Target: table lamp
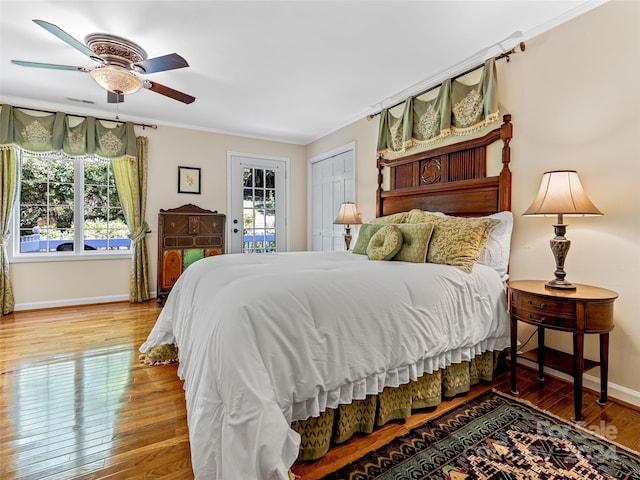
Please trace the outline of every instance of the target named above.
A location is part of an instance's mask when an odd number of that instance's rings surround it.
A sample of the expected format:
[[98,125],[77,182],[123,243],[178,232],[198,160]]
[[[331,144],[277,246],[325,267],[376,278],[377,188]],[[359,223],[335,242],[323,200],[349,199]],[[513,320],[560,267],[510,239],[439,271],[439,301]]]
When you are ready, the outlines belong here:
[[564,215],[603,215],[587,196],[582,186],[576,171],[572,170],[557,170],[544,173],[538,193],[530,207],[522,215],[557,215],[557,222],[554,226],[555,236],[550,242],[551,249],[554,255],[556,264],[555,278],[545,284],[550,288],[571,290],[577,288],[565,279],[564,263],[571,243],[565,236],[567,226],[564,222]]
[[360,216],[356,208],[355,203],[351,202],[345,202],[341,204],[339,212],[333,224],[345,224],[345,240],[346,250],[349,250],[352,237],[350,233],[350,225],[361,224],[362,222]]

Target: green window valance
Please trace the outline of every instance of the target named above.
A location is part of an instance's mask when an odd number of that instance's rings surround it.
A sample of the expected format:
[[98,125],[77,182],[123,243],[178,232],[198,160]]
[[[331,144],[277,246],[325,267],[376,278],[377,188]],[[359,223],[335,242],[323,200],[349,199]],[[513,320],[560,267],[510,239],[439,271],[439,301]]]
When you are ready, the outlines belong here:
[[380,114],[377,153],[388,159],[395,158],[424,150],[452,135],[467,135],[479,130],[499,119],[495,58],[485,61],[478,83],[468,85],[456,79],[447,79],[439,86],[435,97],[428,100],[423,100],[417,97],[410,97],[403,104],[402,114],[396,116],[393,112],[400,110],[399,106],[383,109]]
[[111,127],[106,126],[100,121],[92,117],[80,117],[59,112],[55,113],[34,112],[7,105],[3,105],[0,111],[0,149],[19,147],[34,153],[42,152],[61,151],[71,156],[77,156],[93,154],[106,158],[116,158],[125,156],[131,158],[136,158],[136,137],[133,123],[129,122]]

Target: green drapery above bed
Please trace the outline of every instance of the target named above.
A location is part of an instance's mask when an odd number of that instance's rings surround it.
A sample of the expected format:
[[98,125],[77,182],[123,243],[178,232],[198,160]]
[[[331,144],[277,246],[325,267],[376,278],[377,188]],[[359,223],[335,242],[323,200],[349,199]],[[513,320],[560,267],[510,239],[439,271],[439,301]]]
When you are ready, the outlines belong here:
[[468,85],[456,79],[447,79],[438,87],[435,98],[424,100],[417,97],[411,97],[406,100],[401,114],[397,116],[393,113],[400,109],[400,106],[381,110],[378,136],[377,153],[387,159],[391,159],[425,150],[443,139],[452,135],[467,135],[499,120],[497,82],[495,59],[491,58],[485,62],[478,82],[472,85]]

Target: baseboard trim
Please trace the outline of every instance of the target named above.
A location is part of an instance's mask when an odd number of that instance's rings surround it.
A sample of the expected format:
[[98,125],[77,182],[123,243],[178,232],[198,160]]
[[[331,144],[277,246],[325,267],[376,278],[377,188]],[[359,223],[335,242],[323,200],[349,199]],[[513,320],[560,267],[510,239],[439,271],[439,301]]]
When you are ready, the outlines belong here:
[[[608,381],[608,386],[607,390],[608,396],[635,406],[640,408],[640,392],[628,388]],[[589,374],[583,374],[583,386],[596,392],[600,392],[600,378]],[[545,372],[553,376],[567,381],[573,384],[573,377],[564,373],[545,366]],[[518,358],[518,363],[532,368],[537,369],[538,367],[537,363],[531,361],[523,358]]]
[[[13,311],[18,311],[33,310],[51,308],[86,305],[117,302],[129,300],[129,294],[124,294],[122,295],[117,295],[94,297],[88,297],[72,299],[65,299],[59,300],[38,302],[20,303],[16,304]],[[156,292],[150,292],[151,299],[156,297]]]

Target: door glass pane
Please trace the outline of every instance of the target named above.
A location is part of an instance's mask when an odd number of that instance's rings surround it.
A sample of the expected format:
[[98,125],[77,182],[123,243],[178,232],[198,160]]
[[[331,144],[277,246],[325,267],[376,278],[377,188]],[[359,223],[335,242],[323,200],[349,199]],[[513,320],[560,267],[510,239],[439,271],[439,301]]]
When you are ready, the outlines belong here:
[[245,187],[252,187],[253,185],[253,173],[252,169],[245,168],[243,171],[243,183]]
[[259,187],[260,188],[264,187],[264,170],[260,169],[255,169],[254,174],[254,181],[255,187]]
[[275,171],[273,170],[267,170],[265,176],[265,187],[271,189],[275,188]]
[[275,231],[276,219],[276,204],[275,171],[270,169],[244,167],[243,172],[244,187],[243,192],[243,230],[242,253],[264,253],[276,251]]

